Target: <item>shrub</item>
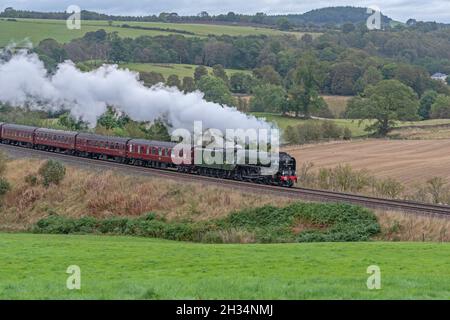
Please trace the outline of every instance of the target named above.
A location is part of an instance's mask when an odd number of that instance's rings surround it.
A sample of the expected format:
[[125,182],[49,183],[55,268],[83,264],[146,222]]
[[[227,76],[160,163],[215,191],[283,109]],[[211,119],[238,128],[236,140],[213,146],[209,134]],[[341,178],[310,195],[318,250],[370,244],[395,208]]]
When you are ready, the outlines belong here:
[[328,241],[366,241],[381,231],[374,214],[366,209],[354,206],[338,204],[316,204],[296,203],[283,208],[277,208],[269,206],[253,209],[247,209],[233,213],[226,218],[208,222],[168,222],[153,214],[136,219],[116,218],[101,220],[90,218],[72,219],[53,215],[39,221],[33,228],[34,233],[60,233],[64,234],[75,233],[95,233],[139,236],[172,240],[211,243],[247,243],[251,242],[270,243]]
[[43,180],[43,186],[48,187],[52,184],[59,185],[60,183],[64,178],[66,173],[66,169],[63,164],[57,161],[53,160],[48,160],[39,170],[39,174],[42,176]]
[[25,177],[25,182],[31,186],[35,186],[37,185],[39,181],[37,176],[33,174],[30,174]]
[[5,173],[7,166],[7,161],[8,159],[5,153],[1,152],[0,153],[0,176],[1,176]]
[[351,139],[352,133],[347,127],[345,131],[335,123],[331,121],[316,122],[312,121],[307,122],[293,127],[289,126],[285,129],[284,136],[287,143],[294,144],[304,144],[313,142],[317,142],[323,140],[328,140]]
[[3,196],[11,190],[11,186],[9,182],[5,179],[1,177],[0,178],[0,196]]

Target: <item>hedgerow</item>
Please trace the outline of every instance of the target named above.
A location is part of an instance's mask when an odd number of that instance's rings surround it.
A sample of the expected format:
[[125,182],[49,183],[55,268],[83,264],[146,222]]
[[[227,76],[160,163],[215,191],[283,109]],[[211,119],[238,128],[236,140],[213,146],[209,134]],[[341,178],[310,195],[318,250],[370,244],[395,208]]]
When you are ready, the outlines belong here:
[[[114,218],[101,220],[90,217],[75,219],[52,215],[39,221],[34,227],[32,231],[36,233],[63,234],[108,234],[138,236],[183,241],[213,243],[240,242],[244,236],[248,241],[262,243],[301,242],[327,242],[368,241],[373,236],[380,232],[380,227],[374,214],[370,211],[360,207],[342,204],[317,204],[295,203],[283,208],[277,208],[269,206],[235,212],[226,218],[207,222],[169,222],[154,213],[136,219],[126,218]],[[233,237],[233,233],[240,236]]]

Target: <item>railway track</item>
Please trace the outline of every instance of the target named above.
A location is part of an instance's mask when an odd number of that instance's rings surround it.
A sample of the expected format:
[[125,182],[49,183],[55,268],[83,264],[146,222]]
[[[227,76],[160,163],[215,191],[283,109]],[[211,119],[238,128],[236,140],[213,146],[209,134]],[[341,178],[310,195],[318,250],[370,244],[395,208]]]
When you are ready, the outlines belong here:
[[432,215],[450,218],[450,206],[425,204],[407,201],[384,199],[351,194],[300,188],[294,188],[290,189],[273,186],[263,185],[231,180],[222,180],[211,177],[200,176],[180,173],[172,171],[140,167],[92,159],[80,158],[68,155],[30,149],[8,145],[0,144],[0,150],[5,151],[13,157],[22,158],[42,158],[46,159],[50,158],[57,159],[67,164],[74,165],[80,167],[88,167],[92,169],[120,171],[139,176],[147,176],[162,177],[177,181],[194,182],[198,182],[255,193],[312,201],[338,203],[345,203],[363,206],[368,208],[389,210],[428,215]]

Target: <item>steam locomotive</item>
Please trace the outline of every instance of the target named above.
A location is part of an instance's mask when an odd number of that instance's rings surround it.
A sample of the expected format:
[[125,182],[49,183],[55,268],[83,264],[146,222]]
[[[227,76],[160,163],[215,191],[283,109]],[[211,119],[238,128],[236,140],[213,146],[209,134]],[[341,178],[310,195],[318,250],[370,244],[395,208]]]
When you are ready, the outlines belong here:
[[0,123],[0,143],[7,144],[82,157],[152,168],[175,170],[179,172],[219,178],[286,187],[293,187],[297,183],[296,166],[296,160],[285,152],[278,155],[277,172],[271,171],[269,167],[258,162],[254,164],[235,164],[242,162],[218,164],[209,164],[205,163],[195,164],[195,153],[206,149],[202,147],[192,147],[189,152],[175,154],[174,150],[177,144],[175,143],[126,138],[114,137],[91,134],[34,127],[4,123]]

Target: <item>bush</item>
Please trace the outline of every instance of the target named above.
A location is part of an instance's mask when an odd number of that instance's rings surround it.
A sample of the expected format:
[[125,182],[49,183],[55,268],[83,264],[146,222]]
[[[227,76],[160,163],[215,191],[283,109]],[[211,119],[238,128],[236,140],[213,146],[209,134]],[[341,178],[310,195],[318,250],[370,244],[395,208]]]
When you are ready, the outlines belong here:
[[48,187],[52,184],[59,185],[60,183],[64,178],[66,173],[66,169],[63,164],[57,161],[53,160],[48,160],[39,170],[39,174],[42,176],[43,180],[43,186]]
[[30,174],[25,177],[25,181],[28,185],[32,186],[36,186],[37,185],[39,181],[37,176],[33,174]]
[[5,179],[0,177],[0,196],[3,196],[11,190],[11,186],[9,182]]
[[289,125],[286,129],[284,133],[284,137],[286,141],[291,144],[303,144],[325,140],[330,140],[351,139],[352,134],[349,128],[343,129],[336,124],[332,121],[326,121],[320,122],[308,121],[308,122],[293,127]]
[[278,208],[267,206],[255,209],[248,209],[232,213],[228,218],[207,222],[168,222],[153,214],[136,219],[118,218],[99,220],[92,218],[72,219],[53,215],[39,221],[32,230],[36,233],[64,234],[91,233],[106,234],[129,235],[172,240],[211,243],[235,243],[248,242],[271,243],[329,241],[366,241],[381,230],[373,213],[366,209],[354,206],[335,204],[315,204],[297,203],[283,208]]

